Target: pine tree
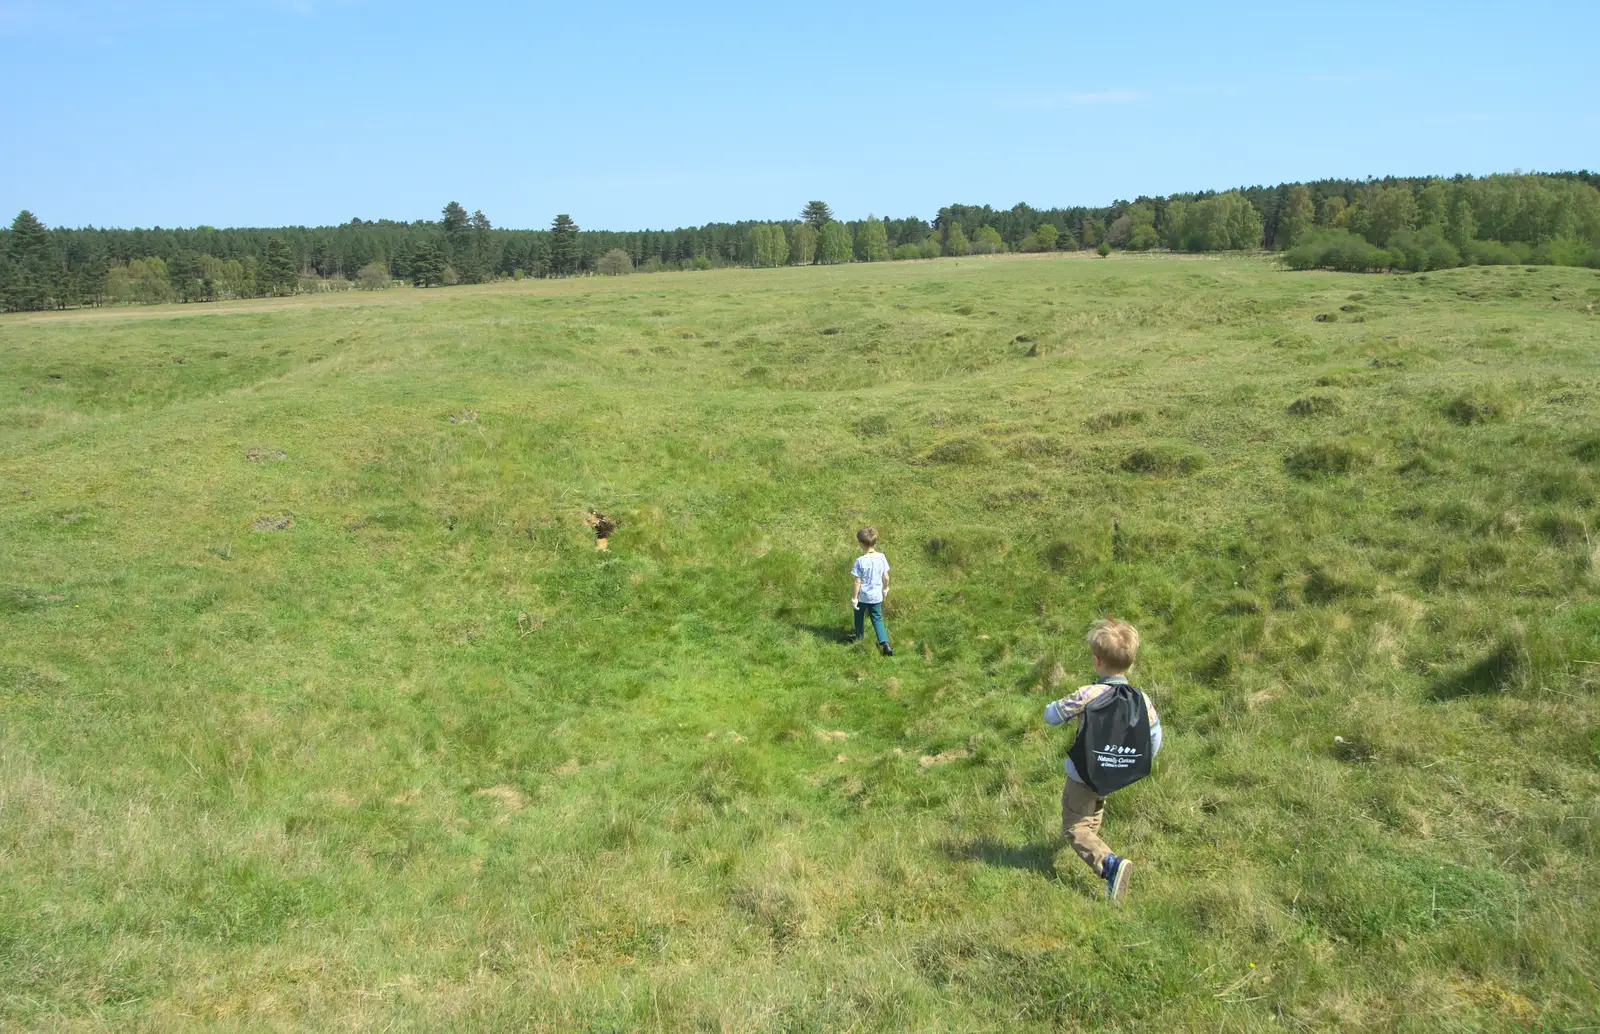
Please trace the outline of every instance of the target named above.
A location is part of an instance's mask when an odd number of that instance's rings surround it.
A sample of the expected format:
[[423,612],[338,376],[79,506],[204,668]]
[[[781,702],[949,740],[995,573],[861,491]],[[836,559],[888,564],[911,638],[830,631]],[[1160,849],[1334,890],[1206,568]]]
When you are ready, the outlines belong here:
[[563,276],[570,275],[577,271],[581,255],[581,248],[578,236],[578,227],[568,214],[558,214],[553,221],[552,226],[549,261],[552,274]]
[[441,214],[441,224],[448,241],[453,243],[462,237],[467,229],[470,220],[467,212],[464,207],[457,202],[451,201],[443,208]]
[[492,272],[490,260],[490,239],[491,224],[481,210],[475,210],[471,216],[467,228],[458,232],[457,242],[453,247],[452,263],[463,281],[469,283],[480,283],[488,280]]
[[298,274],[293,256],[288,246],[281,238],[274,236],[268,239],[260,275],[263,291],[268,294],[285,295],[293,294],[298,282]]
[[48,229],[29,210],[22,210],[12,222],[8,251],[11,265],[3,303],[6,308],[14,311],[43,309],[59,302],[62,273]]
[[815,230],[819,231],[833,218],[830,207],[824,202],[819,200],[814,200],[807,203],[801,211],[801,219]]
[[426,287],[437,286],[443,283],[445,278],[446,259],[437,246],[429,241],[420,241],[412,254],[410,265],[412,283],[417,287]]

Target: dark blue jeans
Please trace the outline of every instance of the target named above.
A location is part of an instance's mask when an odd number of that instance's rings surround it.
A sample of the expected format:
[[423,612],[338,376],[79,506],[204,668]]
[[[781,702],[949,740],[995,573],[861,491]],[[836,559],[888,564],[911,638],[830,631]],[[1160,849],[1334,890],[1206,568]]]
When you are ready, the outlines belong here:
[[888,643],[888,637],[882,614],[882,603],[869,603],[861,601],[856,608],[854,615],[854,632],[856,639],[863,637],[866,617],[870,618],[879,643]]

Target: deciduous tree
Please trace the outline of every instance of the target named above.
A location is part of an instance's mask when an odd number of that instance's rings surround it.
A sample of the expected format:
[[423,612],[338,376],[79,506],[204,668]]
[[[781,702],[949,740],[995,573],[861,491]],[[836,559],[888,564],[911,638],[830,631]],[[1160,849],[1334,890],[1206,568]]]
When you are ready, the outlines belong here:
[[993,226],[983,225],[974,234],[969,245],[969,251],[973,254],[992,254],[1002,252],[1006,249],[1000,234]]
[[858,230],[855,241],[855,253],[857,260],[870,262],[887,260],[890,256],[886,224],[870,215]]
[[1274,244],[1280,251],[1291,247],[1315,225],[1315,211],[1309,190],[1304,185],[1297,185],[1291,189],[1280,215]]
[[809,265],[815,260],[817,244],[817,230],[809,223],[803,222],[793,227],[790,237],[790,262],[795,265]]
[[598,274],[608,276],[622,275],[633,272],[633,262],[628,253],[618,248],[612,248],[607,251],[596,261],[595,269]]
[[388,289],[392,284],[390,272],[386,263],[378,261],[373,261],[363,266],[359,271],[357,281],[361,288],[367,290],[379,290]]
[[819,232],[817,251],[819,264],[834,264],[850,262],[853,242],[849,230],[843,223],[834,220],[826,223]]
[[959,222],[951,222],[948,226],[943,245],[943,253],[950,256],[966,256],[970,250],[970,244]]

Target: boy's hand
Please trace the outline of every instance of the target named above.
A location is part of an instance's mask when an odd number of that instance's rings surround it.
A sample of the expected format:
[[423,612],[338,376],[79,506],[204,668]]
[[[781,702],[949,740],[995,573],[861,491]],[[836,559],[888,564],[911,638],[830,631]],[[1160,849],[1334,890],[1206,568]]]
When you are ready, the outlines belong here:
[[852,599],[852,605],[853,609],[859,609],[859,599]]

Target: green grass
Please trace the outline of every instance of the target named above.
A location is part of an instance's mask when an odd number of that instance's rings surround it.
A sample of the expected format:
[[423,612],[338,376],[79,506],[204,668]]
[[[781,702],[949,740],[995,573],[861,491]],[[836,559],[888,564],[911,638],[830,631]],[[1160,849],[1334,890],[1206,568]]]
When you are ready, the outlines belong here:
[[[1600,281],[1583,269],[1468,268],[1408,278],[1284,273],[1259,260],[977,260],[639,277],[0,319],[0,1030],[1142,1031],[1594,1029],[1600,845],[1599,324],[1585,309]],[[1046,687],[1088,681],[1081,631],[1108,611],[1137,622],[1147,644],[1136,675],[1162,708],[1168,741],[1153,777],[1112,798],[1105,832],[1138,866],[1126,908],[1110,910],[1086,868],[1057,844],[1063,732],[1042,725]],[[843,645],[854,528],[875,523],[896,573],[887,613],[899,657]],[[591,506],[622,517],[611,552],[598,555],[582,519]]]

